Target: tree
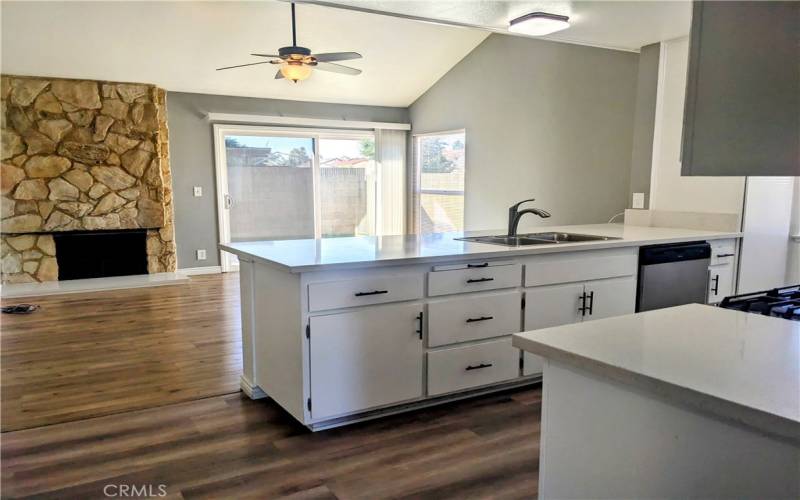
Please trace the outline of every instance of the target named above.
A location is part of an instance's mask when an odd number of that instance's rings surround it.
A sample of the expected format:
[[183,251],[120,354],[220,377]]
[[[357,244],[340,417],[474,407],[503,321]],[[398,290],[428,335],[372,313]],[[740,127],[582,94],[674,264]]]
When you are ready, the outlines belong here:
[[359,148],[360,154],[364,157],[373,160],[375,157],[375,144],[373,139],[363,139],[360,141]]
[[306,166],[310,163],[311,159],[308,155],[304,146],[299,148],[293,148],[290,152],[288,156],[287,162],[287,166],[295,167],[300,166]]
[[238,148],[245,147],[239,140],[234,137],[225,137],[225,144],[226,148]]
[[465,147],[464,143],[459,139],[457,139],[454,143],[453,142],[452,149],[457,150],[463,150]]
[[422,171],[428,173],[445,173],[452,172],[455,167],[454,162],[444,156],[444,150],[447,144],[439,138],[427,138],[422,140],[422,149],[421,153]]

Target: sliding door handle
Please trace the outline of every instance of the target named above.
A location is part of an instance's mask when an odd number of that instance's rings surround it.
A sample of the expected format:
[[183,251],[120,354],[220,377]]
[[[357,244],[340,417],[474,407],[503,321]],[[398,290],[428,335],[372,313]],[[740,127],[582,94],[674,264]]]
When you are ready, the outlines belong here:
[[230,195],[229,194],[225,194],[224,197],[224,208],[226,209],[230,209],[232,205],[232,199]]

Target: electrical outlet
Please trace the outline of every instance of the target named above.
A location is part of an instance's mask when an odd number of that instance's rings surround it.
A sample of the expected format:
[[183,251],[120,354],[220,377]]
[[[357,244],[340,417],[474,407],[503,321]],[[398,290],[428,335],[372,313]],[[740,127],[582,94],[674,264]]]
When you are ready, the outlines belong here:
[[199,249],[196,251],[197,259],[198,260],[206,260],[207,257],[205,249]]
[[633,209],[642,209],[644,208],[644,204],[645,194],[643,193],[633,193],[632,206]]
[[202,186],[194,186],[193,191],[194,197],[201,197],[202,195]]

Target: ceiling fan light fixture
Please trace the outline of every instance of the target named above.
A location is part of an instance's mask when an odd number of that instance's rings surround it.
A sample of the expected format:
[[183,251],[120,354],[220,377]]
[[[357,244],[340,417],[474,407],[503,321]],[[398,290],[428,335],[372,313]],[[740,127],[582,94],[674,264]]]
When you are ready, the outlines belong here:
[[514,19],[509,22],[508,30],[511,32],[535,36],[544,36],[570,27],[569,18],[568,16],[539,12],[533,12]]
[[286,62],[280,66],[280,71],[284,78],[291,80],[296,83],[310,77],[312,72],[312,68],[300,62]]

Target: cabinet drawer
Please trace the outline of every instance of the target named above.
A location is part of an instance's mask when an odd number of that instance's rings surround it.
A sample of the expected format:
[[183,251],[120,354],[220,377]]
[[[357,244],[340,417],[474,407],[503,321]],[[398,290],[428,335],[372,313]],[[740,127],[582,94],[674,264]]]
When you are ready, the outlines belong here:
[[433,296],[507,288],[520,286],[522,273],[520,263],[511,265],[493,266],[453,270],[435,271],[428,273],[428,295]]
[[513,379],[519,377],[519,350],[511,346],[511,339],[507,338],[469,346],[457,347],[428,353],[428,395],[436,395],[491,384]]
[[473,295],[428,303],[428,343],[430,347],[501,336],[521,331],[521,292],[502,292],[486,294]]
[[637,274],[638,256],[636,248],[613,249],[552,254],[533,257],[526,262],[525,285],[527,287],[583,281],[633,275]]
[[423,297],[423,274],[410,274],[407,275],[369,277],[330,282],[314,283],[308,284],[309,311],[316,311],[376,304],[417,299]]
[[710,265],[733,263],[735,256],[735,240],[719,240],[709,242],[711,247],[711,256]]

